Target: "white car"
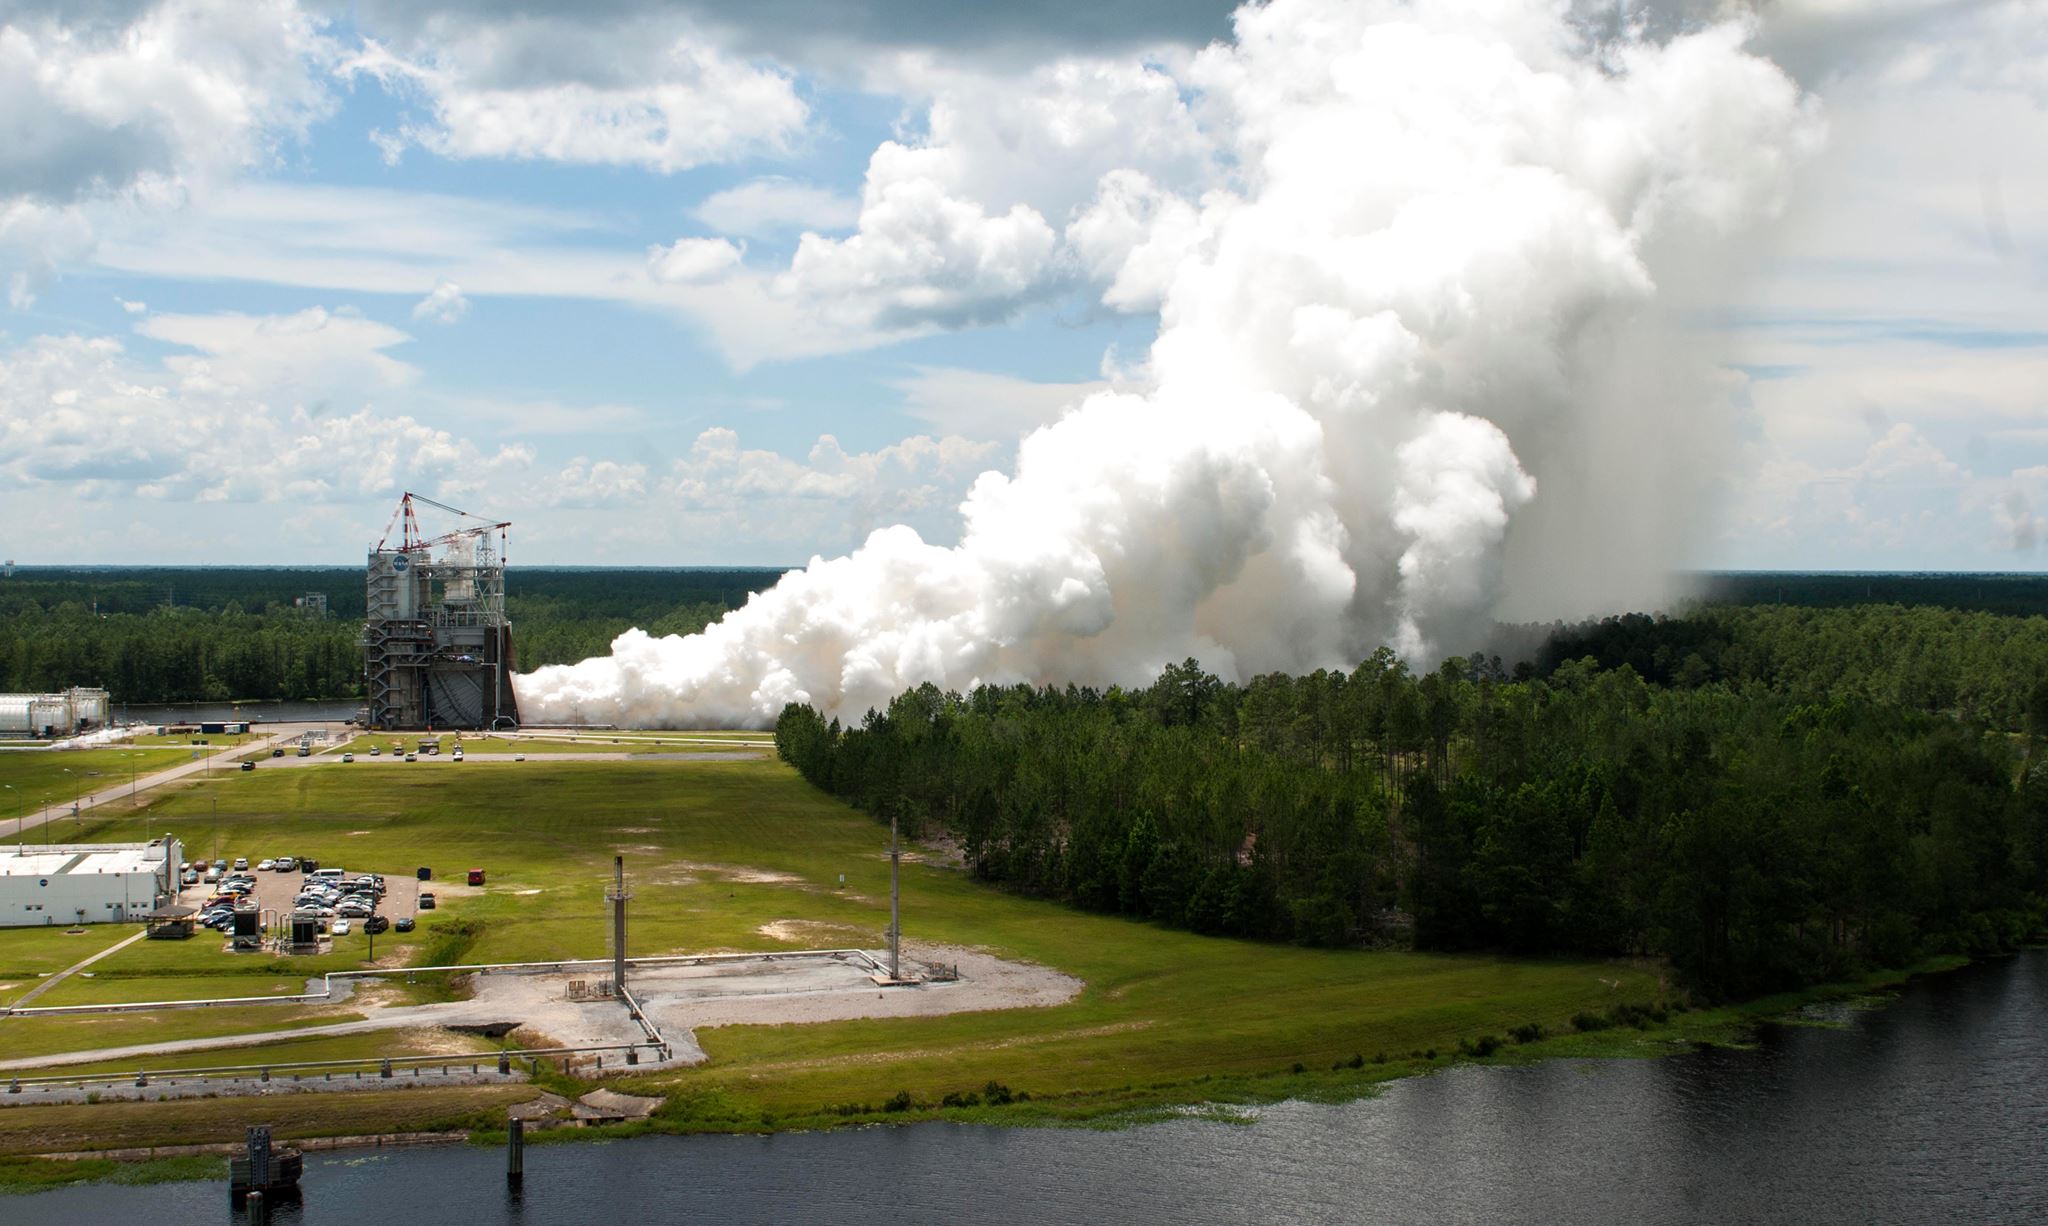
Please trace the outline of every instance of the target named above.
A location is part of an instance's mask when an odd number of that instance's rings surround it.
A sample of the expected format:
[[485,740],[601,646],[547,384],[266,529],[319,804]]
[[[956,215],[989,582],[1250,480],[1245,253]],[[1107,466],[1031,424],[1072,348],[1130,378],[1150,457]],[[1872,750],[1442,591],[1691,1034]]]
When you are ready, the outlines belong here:
[[369,750],[370,756],[377,756],[381,755],[381,748],[373,745]]
[[274,869],[275,865],[275,861],[271,859],[263,859],[256,865],[257,871],[270,871]]
[[351,932],[351,921],[347,918],[339,918],[334,920],[330,930],[334,936],[345,936]]
[[237,871],[244,871],[248,870],[248,862],[246,858],[238,857],[233,862],[233,868]]
[[351,763],[355,760],[353,753],[344,753],[341,759],[343,763]]

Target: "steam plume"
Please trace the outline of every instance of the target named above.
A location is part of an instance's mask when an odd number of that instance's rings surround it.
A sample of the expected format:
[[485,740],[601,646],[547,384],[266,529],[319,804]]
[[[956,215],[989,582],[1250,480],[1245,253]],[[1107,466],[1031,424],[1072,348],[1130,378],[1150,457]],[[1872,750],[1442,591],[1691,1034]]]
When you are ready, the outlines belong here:
[[[1712,490],[1727,402],[1696,336],[1673,341],[1669,300],[1715,270],[1717,244],[1778,204],[1788,168],[1815,139],[1818,124],[1784,73],[1746,50],[1743,24],[1715,24],[1659,43],[1631,37],[1593,41],[1562,4],[1507,0],[1407,4],[1280,0],[1238,13],[1236,42],[1204,50],[1187,75],[1238,176],[1231,190],[1150,208],[1113,291],[1127,300],[1152,277],[1162,316],[1141,392],[1102,392],[1020,443],[1013,473],[983,473],[965,499],[958,547],[928,545],[906,526],[879,530],[848,557],[815,560],[699,635],[658,639],[629,630],[606,657],[538,670],[518,683],[530,720],[591,719],[634,725],[764,724],[793,699],[850,719],[927,680],[954,689],[985,682],[1139,683],[1189,655],[1226,676],[1349,665],[1385,642],[1422,664],[1446,644],[1463,647],[1510,594],[1552,608],[1625,595],[1669,568]],[[1126,173],[1110,177],[1123,198],[1150,187]]]

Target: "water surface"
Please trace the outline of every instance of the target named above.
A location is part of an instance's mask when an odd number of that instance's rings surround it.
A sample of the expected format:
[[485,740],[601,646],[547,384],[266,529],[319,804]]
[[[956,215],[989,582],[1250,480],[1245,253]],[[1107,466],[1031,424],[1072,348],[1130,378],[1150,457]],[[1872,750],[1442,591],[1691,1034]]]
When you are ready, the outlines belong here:
[[[600,1144],[528,1146],[524,1193],[507,1195],[502,1150],[458,1147],[309,1156],[302,1203],[273,1221],[316,1223],[829,1222],[867,1219],[919,1223],[1826,1222],[2048,1222],[2048,951],[2034,951],[1912,983],[1887,1008],[1838,1011],[1839,1028],[1768,1026],[1755,1050],[1712,1050],[1652,1061],[1554,1061],[1523,1068],[1463,1068],[1391,1084],[1379,1098],[1338,1106],[1288,1103],[1262,1109],[1251,1126],[1185,1121],[1115,1132],[927,1125],[760,1137],[649,1138]],[[1,1201],[8,1222],[231,1221],[224,1184],[90,1186]]]

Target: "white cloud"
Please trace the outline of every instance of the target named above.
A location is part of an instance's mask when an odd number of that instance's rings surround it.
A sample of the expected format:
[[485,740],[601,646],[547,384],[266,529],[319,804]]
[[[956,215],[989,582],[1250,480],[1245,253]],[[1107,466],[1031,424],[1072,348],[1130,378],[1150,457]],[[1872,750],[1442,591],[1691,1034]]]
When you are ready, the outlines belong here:
[[[386,497],[408,487],[449,498],[464,497],[530,467],[532,454],[519,446],[485,449],[406,415],[388,415],[366,406],[339,413],[308,393],[386,382],[401,375],[381,353],[382,335],[333,324],[342,317],[309,312],[280,319],[241,317],[158,317],[161,338],[205,348],[205,356],[174,356],[159,367],[139,363],[114,340],[41,335],[0,357],[0,482],[17,489],[55,481],[75,498],[205,502],[333,502]],[[313,387],[315,369],[334,375]],[[347,374],[351,349],[360,369]]]
[[888,141],[875,152],[867,174],[858,233],[842,240],[804,234],[778,291],[809,308],[847,325],[900,333],[936,326],[956,327],[997,322],[1057,288],[1056,235],[1040,214],[1022,203],[994,216],[974,201],[953,195],[933,170],[934,150],[914,150]]
[[418,369],[383,352],[412,339],[402,331],[357,315],[314,307],[288,316],[254,316],[232,312],[207,315],[159,314],[137,323],[136,332],[152,339],[199,351],[195,354],[174,354],[163,359],[165,368],[179,377],[182,391],[226,392],[270,398],[284,396],[318,403],[405,386],[417,378]]
[[148,309],[146,302],[128,300],[117,295],[113,299],[121,308],[125,312],[129,314],[145,314]]
[[982,371],[942,367],[920,367],[910,376],[892,382],[904,395],[903,412],[947,434],[1007,443],[1053,421],[1091,395],[1109,389],[1109,382],[1045,383]]
[[167,0],[113,20],[87,9],[14,7],[0,17],[0,267],[7,267],[11,299],[24,305],[59,262],[90,248],[92,232],[78,211],[85,201],[116,199],[152,206],[177,203],[208,183],[272,159],[278,143],[299,138],[333,107],[323,74],[334,49],[292,0]]
[[752,237],[775,236],[795,230],[832,231],[850,228],[859,219],[859,201],[825,187],[778,176],[757,178],[707,197],[694,211],[696,218],[720,233]]
[[367,39],[346,70],[373,77],[397,94],[421,98],[433,117],[375,137],[391,159],[411,144],[448,158],[536,159],[576,164],[625,165],[669,173],[746,156],[787,151],[808,122],[808,110],[785,71],[731,57],[698,38],[686,24],[653,13],[631,22],[591,21],[579,15],[558,20],[520,16],[430,15],[405,50]]
[[451,281],[443,280],[438,282],[432,291],[413,307],[411,314],[414,320],[428,320],[444,324],[452,324],[462,319],[467,313],[470,305],[459,285]]
[[744,255],[744,247],[723,239],[683,238],[668,246],[651,248],[648,253],[649,274],[658,282],[677,284],[699,284],[721,280],[739,268]]
[[1104,285],[1102,303],[1120,311],[1139,312],[1153,310],[1164,300],[1177,271],[1189,261],[1204,240],[1207,225],[1202,212],[1188,202],[1159,188],[1141,172],[1115,169],[1102,177],[1095,200],[1068,225],[1064,236],[1093,278]]

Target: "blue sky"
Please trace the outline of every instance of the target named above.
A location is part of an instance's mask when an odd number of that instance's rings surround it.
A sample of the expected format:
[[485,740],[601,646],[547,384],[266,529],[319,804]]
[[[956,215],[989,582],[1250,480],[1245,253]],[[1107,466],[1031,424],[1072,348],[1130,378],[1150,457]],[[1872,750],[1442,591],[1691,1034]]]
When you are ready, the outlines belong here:
[[[1016,5],[971,21],[945,6],[774,3],[747,17],[712,5],[419,4],[136,2],[0,7],[0,110],[16,153],[0,157],[0,542],[20,562],[340,563],[358,555],[406,487],[514,521],[514,559],[533,563],[786,564],[852,549],[868,531],[901,520],[940,544],[958,537],[957,504],[980,472],[1008,470],[1020,436],[1101,388],[1144,390],[1160,298],[1119,293],[1137,237],[1106,254],[1083,231],[1120,170],[1143,174],[1157,218],[1246,186],[1196,53],[1230,28],[1218,5]],[[1751,45],[1797,81],[1816,137],[1780,174],[1783,198],[1754,212],[1706,270],[1662,252],[1655,305],[1721,373],[1713,479],[1672,544],[1672,568],[2037,569],[2048,498],[2048,172],[2034,153],[2048,138],[2048,23],[2039,7],[1882,0],[1855,13],[1818,1],[1775,5],[1751,25]],[[1714,5],[1632,6],[1681,30]]]

